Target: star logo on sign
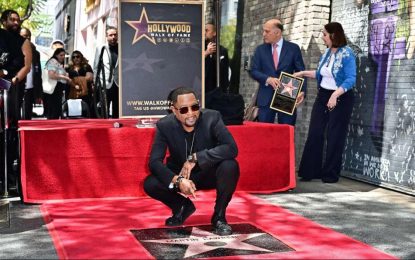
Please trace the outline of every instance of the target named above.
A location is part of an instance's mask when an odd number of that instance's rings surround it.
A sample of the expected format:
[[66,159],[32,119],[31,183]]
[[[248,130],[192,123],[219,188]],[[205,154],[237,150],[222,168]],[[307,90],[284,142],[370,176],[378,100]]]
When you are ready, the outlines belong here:
[[164,60],[162,59],[154,59],[148,58],[146,53],[141,53],[138,57],[134,58],[125,58],[123,59],[125,63],[123,69],[124,73],[130,70],[141,69],[151,73],[154,73],[153,64],[154,64]]
[[299,89],[292,84],[292,79],[287,83],[281,83],[284,88],[281,92],[281,94],[287,93],[288,96],[293,97],[293,91],[297,89]]
[[150,21],[146,11],[144,6],[138,21],[124,21],[129,25],[135,30],[135,34],[133,39],[132,44],[133,45],[140,40],[144,38],[148,39],[152,43],[156,46],[156,42],[162,42],[166,43],[169,42],[173,42],[174,37],[183,41],[185,41],[185,38],[176,37],[176,35],[180,35],[183,31],[182,26],[190,26],[191,22],[169,21]]
[[126,23],[130,25],[132,28],[136,30],[133,41],[132,40],[132,45],[134,44],[144,37],[154,44],[156,44],[155,38],[150,35],[148,31],[148,28],[149,22],[147,14],[145,8],[143,7],[139,21],[126,21]]
[[264,233],[236,234],[224,236],[220,236],[208,231],[203,230],[196,227],[194,227],[189,237],[183,238],[158,239],[156,240],[142,240],[142,242],[148,242],[153,243],[164,244],[187,245],[188,247],[185,252],[184,258],[191,257],[207,252],[217,249],[227,249],[246,250],[270,253],[274,252],[273,251],[243,242],[246,240],[260,236],[266,234]]

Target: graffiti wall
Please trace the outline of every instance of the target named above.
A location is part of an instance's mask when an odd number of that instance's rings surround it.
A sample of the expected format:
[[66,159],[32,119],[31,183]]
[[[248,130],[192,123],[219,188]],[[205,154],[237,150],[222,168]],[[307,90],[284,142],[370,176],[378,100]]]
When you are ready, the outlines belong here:
[[373,0],[367,1],[347,0],[333,1],[332,8],[332,21],[342,22],[350,44],[358,55],[358,78],[355,90],[356,100],[344,155],[344,175],[388,187],[415,194],[415,61],[413,55],[415,47],[415,0]]

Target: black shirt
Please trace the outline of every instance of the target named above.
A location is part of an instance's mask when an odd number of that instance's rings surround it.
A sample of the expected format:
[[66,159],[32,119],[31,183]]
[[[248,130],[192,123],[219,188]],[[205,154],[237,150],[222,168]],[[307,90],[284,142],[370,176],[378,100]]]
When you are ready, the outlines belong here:
[[113,68],[115,68],[117,62],[118,56],[118,44],[114,46],[113,45],[109,45],[109,47],[111,55],[111,59],[112,63],[111,66]]
[[22,45],[26,39],[16,33],[5,31],[7,30],[0,29],[0,55],[8,54],[7,62],[3,63],[1,69],[5,69],[9,73],[5,77],[6,79],[10,79],[14,77],[17,73],[24,65],[24,56],[22,50]]
[[89,72],[93,73],[92,67],[88,64],[82,67],[77,71],[75,69],[67,68],[66,70],[68,73],[70,78],[72,79],[79,76],[86,76],[87,72]]

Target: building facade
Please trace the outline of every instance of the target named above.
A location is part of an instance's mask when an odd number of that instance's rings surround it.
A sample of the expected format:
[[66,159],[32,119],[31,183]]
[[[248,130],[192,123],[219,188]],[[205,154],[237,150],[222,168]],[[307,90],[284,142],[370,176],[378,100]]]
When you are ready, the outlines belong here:
[[91,67],[92,65],[96,49],[96,48],[105,44],[106,43],[105,32],[105,27],[110,26],[117,27],[118,11],[118,0],[90,0],[86,1],[66,0],[61,0],[58,4],[56,8],[55,38],[63,40],[65,43],[68,53],[70,53],[74,50],[78,50],[82,52],[85,57],[89,60]]

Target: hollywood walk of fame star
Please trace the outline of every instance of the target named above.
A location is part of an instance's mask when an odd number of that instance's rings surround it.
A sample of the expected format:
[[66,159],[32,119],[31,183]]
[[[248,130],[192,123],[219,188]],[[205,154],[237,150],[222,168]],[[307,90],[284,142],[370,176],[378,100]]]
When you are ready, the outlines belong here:
[[243,242],[243,241],[266,234],[266,233],[235,234],[224,236],[220,236],[208,231],[205,231],[196,227],[194,227],[189,237],[184,238],[180,238],[152,240],[142,240],[142,242],[148,242],[164,244],[189,245],[185,253],[184,258],[191,257],[220,248],[223,248],[239,250],[247,250],[263,252],[272,253],[273,251]]
[[281,92],[281,94],[287,93],[290,97],[293,97],[293,91],[297,89],[299,89],[292,84],[292,79],[287,83],[280,83],[282,84],[284,88]]
[[142,69],[151,73],[154,73],[153,64],[161,61],[164,59],[154,59],[148,58],[146,53],[141,53],[138,57],[134,58],[125,58],[123,59],[124,63],[123,72],[130,71],[128,70]]
[[139,21],[126,21],[126,23],[136,30],[133,41],[132,40],[132,45],[134,44],[144,37],[154,44],[156,44],[155,38],[149,34],[148,30],[148,26],[149,22],[147,14],[145,8],[143,7]]

